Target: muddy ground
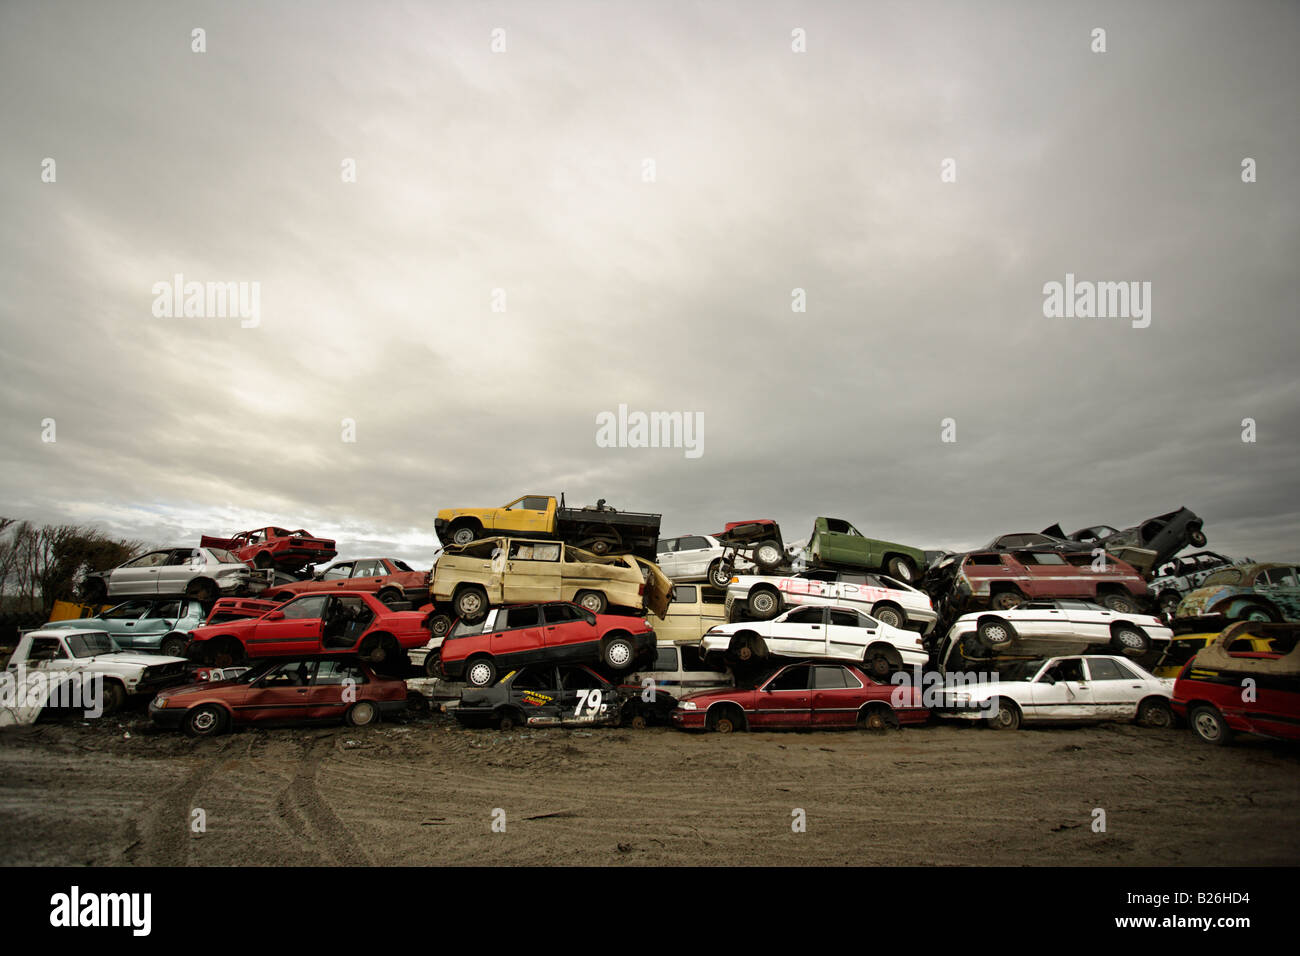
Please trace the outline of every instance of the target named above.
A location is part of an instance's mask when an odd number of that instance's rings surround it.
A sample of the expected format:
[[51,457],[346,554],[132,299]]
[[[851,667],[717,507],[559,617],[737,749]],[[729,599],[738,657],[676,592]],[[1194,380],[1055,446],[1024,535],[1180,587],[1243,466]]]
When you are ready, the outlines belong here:
[[[366,728],[258,729],[200,741],[153,728],[142,713],[86,725],[75,721],[0,729],[0,862],[7,864],[121,865],[556,864],[890,864],[1191,865],[1300,863],[1300,749],[1248,737],[1225,749],[1202,744],[1187,730],[1156,731],[1125,725],[997,731],[949,723],[876,735],[859,731],[693,735],[668,729],[467,731],[440,714]],[[193,809],[206,813],[206,833],[190,832]],[[792,832],[793,809],[806,811],[807,832]],[[505,810],[505,833],[491,832],[493,808]],[[1093,809],[1106,811],[1106,833],[1092,832]]]

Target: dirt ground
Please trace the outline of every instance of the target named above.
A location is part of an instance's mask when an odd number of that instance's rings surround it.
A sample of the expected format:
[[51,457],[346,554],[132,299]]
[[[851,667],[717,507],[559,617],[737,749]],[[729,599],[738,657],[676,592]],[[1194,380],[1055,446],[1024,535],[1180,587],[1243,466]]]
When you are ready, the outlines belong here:
[[[948,723],[877,734],[856,731],[693,735],[668,729],[467,731],[440,714],[366,728],[258,729],[200,741],[153,728],[142,714],[87,724],[72,722],[0,729],[0,863],[84,865],[788,864],[1293,865],[1300,863],[1300,749],[1246,737],[1226,749],[1201,744],[1187,729],[1157,731],[1125,725],[997,731]],[[206,833],[190,832],[195,807],[206,816]],[[806,812],[806,833],[791,830],[796,807]],[[1094,807],[1106,811],[1105,833],[1093,832]],[[492,832],[493,809],[505,810],[505,832]]]

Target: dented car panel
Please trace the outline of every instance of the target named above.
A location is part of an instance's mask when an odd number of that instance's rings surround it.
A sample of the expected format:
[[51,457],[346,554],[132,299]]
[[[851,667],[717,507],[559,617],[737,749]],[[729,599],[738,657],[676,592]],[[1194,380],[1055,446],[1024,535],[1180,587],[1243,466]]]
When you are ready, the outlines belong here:
[[1148,593],[1146,581],[1136,570],[1121,560],[1112,558],[1100,563],[1086,553],[1073,554],[1048,551],[1022,551],[1018,552],[977,552],[961,556],[952,587],[951,603],[957,608],[990,604],[1001,595],[1017,598],[1075,598],[1097,600],[1107,592],[1128,594],[1135,600],[1145,599]]
[[1300,569],[1293,565],[1277,563],[1256,563],[1223,568],[1207,576],[1202,586],[1188,593],[1177,607],[1176,617],[1181,618],[1219,614],[1231,620],[1273,622],[1300,620]]

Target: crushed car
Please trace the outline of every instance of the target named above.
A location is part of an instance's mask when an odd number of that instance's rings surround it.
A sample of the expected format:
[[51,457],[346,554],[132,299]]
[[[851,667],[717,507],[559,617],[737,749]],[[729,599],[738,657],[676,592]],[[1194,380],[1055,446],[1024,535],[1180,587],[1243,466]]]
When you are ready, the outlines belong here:
[[813,564],[825,567],[844,567],[884,572],[903,583],[913,584],[919,580],[926,567],[926,553],[920,549],[865,536],[846,520],[817,516],[807,548]]
[[99,604],[131,597],[184,597],[207,604],[224,594],[245,594],[263,590],[270,582],[269,576],[257,574],[236,556],[222,548],[205,546],[198,548],[169,548],[152,551],[130,560],[115,568],[87,574],[80,587],[81,596],[89,604]]
[[204,623],[208,615],[200,601],[181,598],[143,599],[127,601],[107,609],[94,616],[48,622],[41,630],[80,629],[101,630],[109,634],[121,649],[159,653],[172,657],[183,657],[189,640],[188,632]]
[[756,565],[735,552],[735,547],[724,545],[721,539],[712,535],[684,535],[659,540],[656,550],[656,562],[665,575],[675,583],[704,581],[718,589],[725,588],[730,577],[737,571],[750,571]]
[[1166,563],[1186,546],[1204,547],[1207,542],[1201,518],[1185,507],[1172,512],[1149,518],[1137,525],[1121,530],[1103,525],[1078,530],[1068,537],[1072,540],[1102,548],[1110,554],[1146,574]]
[[579,664],[539,662],[525,665],[507,674],[491,687],[472,687],[464,690],[458,704],[449,711],[462,726],[473,728],[494,728],[505,732],[518,727],[569,727],[624,726],[641,729],[651,723],[664,721],[677,702],[670,694],[657,695],[656,701],[644,702],[639,688],[616,684],[589,667]]
[[1276,622],[1300,620],[1300,570],[1295,565],[1279,563],[1254,563],[1223,568],[1208,575],[1199,587],[1189,592],[1180,602],[1175,612],[1176,619],[1210,615],[1220,615],[1229,620]]
[[1215,552],[1205,551],[1177,557],[1159,567],[1149,584],[1150,591],[1154,596],[1159,607],[1169,616],[1174,615],[1181,600],[1192,590],[1200,586],[1210,574],[1221,569],[1231,567],[1235,564],[1247,564],[1254,563],[1248,559],[1237,561]]
[[567,508],[562,495],[559,501],[553,496],[526,495],[498,508],[458,508],[439,511],[434,521],[436,535],[444,545],[465,545],[482,538],[505,534],[538,538],[553,537],[596,554],[632,553],[653,561],[662,515],[620,511],[606,505],[602,498],[592,507]]
[[637,615],[650,611],[663,617],[669,605],[673,585],[655,564],[632,555],[597,555],[558,541],[528,538],[497,537],[478,540],[466,546],[452,545],[445,548],[433,567],[430,588],[434,605],[449,608],[452,616],[469,621],[480,620],[494,605],[543,600],[571,601],[598,615],[611,611]]
[[344,657],[312,657],[262,660],[235,676],[186,685],[159,692],[148,705],[151,719],[161,727],[181,728],[192,737],[211,737],[225,732],[234,726],[261,724],[293,724],[342,721],[352,726],[366,726],[408,709],[408,691],[404,681],[382,677],[361,662]]
[[290,531],[279,527],[270,526],[238,533],[228,538],[203,535],[200,546],[225,549],[250,566],[262,570],[276,570],[298,575],[311,565],[328,563],[337,556],[334,540],[317,537],[302,529]]
[[906,583],[880,574],[813,569],[782,576],[756,575],[737,576],[730,579],[726,594],[726,611],[729,622],[745,616],[760,620],[769,619],[792,607],[811,605],[840,607],[867,613],[892,627],[926,633],[934,627],[938,616],[928,595]]
[[1121,560],[1112,558],[1099,561],[1089,554],[1042,550],[1006,552],[973,552],[945,557],[926,575],[925,588],[941,605],[943,614],[954,616],[982,606],[1004,611],[1030,599],[1076,598],[1093,601],[1119,613],[1137,613],[1148,601],[1148,586],[1142,575]]
[[662,617],[652,612],[647,615],[647,621],[655,631],[661,641],[694,643],[713,626],[727,622],[729,618],[724,593],[695,584],[674,584],[671,595],[671,601]]
[[858,728],[875,732],[928,721],[920,689],[880,683],[854,665],[807,661],[782,666],[749,686],[726,688],[687,694],[679,700],[671,716],[672,725],[683,730],[703,730],[724,733],[749,730]]
[[282,602],[302,594],[341,590],[374,592],[385,603],[393,606],[406,601],[417,608],[429,601],[429,583],[431,572],[414,570],[403,561],[393,558],[370,558],[336,562],[328,567],[314,572],[310,579],[271,587],[264,593],[267,598]]

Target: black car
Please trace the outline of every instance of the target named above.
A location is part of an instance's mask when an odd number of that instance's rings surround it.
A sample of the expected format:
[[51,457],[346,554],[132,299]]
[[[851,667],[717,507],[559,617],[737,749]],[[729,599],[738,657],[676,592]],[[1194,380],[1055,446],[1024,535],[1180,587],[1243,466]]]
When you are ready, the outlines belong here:
[[1204,547],[1208,540],[1202,530],[1203,520],[1189,509],[1181,508],[1176,511],[1149,518],[1135,526],[1121,530],[1102,525],[1078,530],[1068,537],[1072,540],[1101,547],[1109,553],[1133,566],[1148,577],[1186,546]]
[[644,694],[639,686],[617,685],[585,665],[544,663],[526,665],[507,675],[490,688],[466,688],[452,714],[465,727],[494,727],[503,731],[523,726],[546,727],[630,726],[641,728],[652,722],[664,722],[677,703],[673,697],[658,690],[651,701],[643,700]]

